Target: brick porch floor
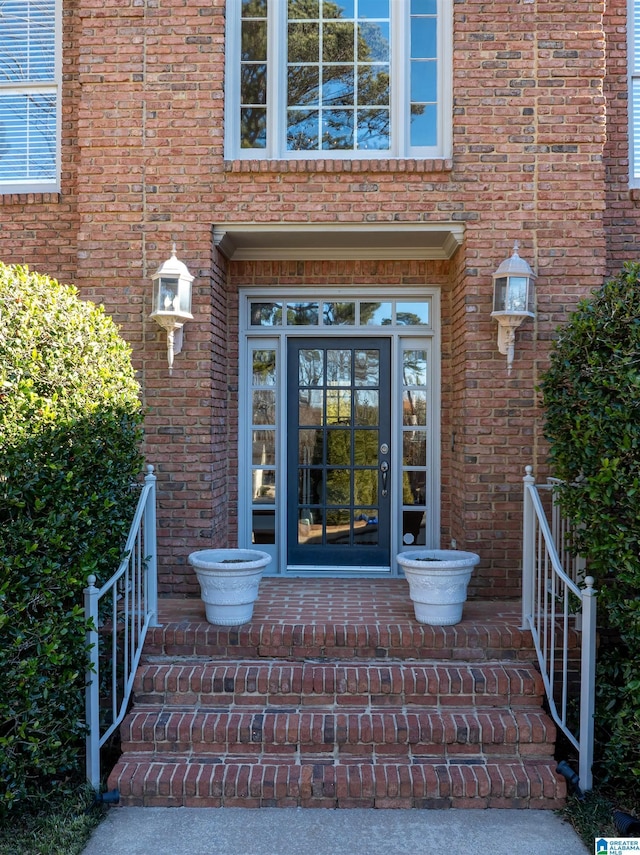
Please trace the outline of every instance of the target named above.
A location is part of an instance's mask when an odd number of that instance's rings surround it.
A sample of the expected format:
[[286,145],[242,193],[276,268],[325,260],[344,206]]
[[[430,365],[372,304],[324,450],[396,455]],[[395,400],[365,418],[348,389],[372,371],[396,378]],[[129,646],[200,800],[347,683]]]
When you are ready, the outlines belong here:
[[[335,624],[415,624],[415,619],[408,584],[405,579],[275,578],[266,577],[260,582],[259,596],[254,609],[253,622],[272,622],[277,624],[302,623],[306,625]],[[469,600],[465,606],[463,618],[465,622],[496,621],[517,628],[520,622],[520,601],[505,601]],[[204,606],[199,599],[159,600],[161,622],[205,619]]]

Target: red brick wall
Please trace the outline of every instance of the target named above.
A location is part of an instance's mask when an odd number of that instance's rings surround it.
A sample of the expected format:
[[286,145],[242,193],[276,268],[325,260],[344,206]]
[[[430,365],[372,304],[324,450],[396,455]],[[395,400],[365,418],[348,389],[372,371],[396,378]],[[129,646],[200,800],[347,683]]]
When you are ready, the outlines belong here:
[[[234,543],[237,536],[236,454],[237,408],[237,288],[246,284],[422,283],[442,286],[442,541],[481,552],[482,565],[475,577],[475,594],[513,596],[519,589],[521,481],[525,464],[544,472],[545,452],[535,391],[554,330],[579,298],[600,284],[605,271],[619,264],[637,234],[635,208],[625,187],[624,2],[605,2],[565,2],[454,2],[453,155],[450,161],[223,161],[224,2],[138,4],[132,0],[77,0],[64,6],[65,54],[62,193],[58,196],[1,198],[2,257],[77,283],[86,297],[104,302],[132,345],[147,405],[147,455],[158,468],[162,594],[195,594],[195,581],[184,559],[194,548]],[[465,243],[449,263],[389,262],[228,263],[212,249],[211,225],[250,220],[283,222],[459,221],[466,225]],[[492,274],[519,239],[522,254],[538,272],[538,317],[518,331],[512,375],[496,346],[496,324],[491,318]],[[173,378],[167,374],[164,335],[150,319],[150,277],[176,240],[180,257],[194,275],[194,321],[187,324],[184,351],[176,359]],[[610,138],[605,147],[605,94]]]
[[622,2],[608,3],[603,17],[607,38],[607,74],[605,85],[607,120],[607,140],[605,150],[605,160],[607,179],[605,221],[607,236],[607,276],[613,276],[626,261],[640,262],[640,189],[629,190],[628,112],[626,3]]

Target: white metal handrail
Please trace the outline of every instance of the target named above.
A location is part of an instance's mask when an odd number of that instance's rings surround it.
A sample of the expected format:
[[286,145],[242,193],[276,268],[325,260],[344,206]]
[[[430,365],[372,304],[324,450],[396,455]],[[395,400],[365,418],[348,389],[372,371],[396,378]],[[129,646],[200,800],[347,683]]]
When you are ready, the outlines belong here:
[[[596,595],[593,577],[584,577],[584,563],[570,554],[570,525],[558,517],[551,528],[539,493],[553,491],[554,483],[536,484],[529,465],[524,480],[522,628],[531,629],[552,718],[579,753],[579,784],[582,791],[591,790],[593,783],[592,772],[594,736],[596,640]],[[569,642],[572,635],[580,641],[580,682],[578,727],[571,727],[568,721],[569,693]],[[569,558],[569,574],[563,566],[562,560]]]
[[[85,700],[87,732],[86,741],[86,778],[97,792],[100,788],[100,750],[122,720],[125,715],[148,626],[157,626],[157,566],[155,486],[156,480],[152,465],[148,467],[120,565],[111,578],[100,588],[95,587],[96,577],[90,574],[84,593],[85,616],[89,626],[86,638],[89,649],[89,666],[87,671]],[[103,709],[110,713],[110,722],[102,734],[100,721],[101,703],[100,690],[101,662],[110,666],[110,684],[106,692],[108,696]],[[107,606],[99,606],[103,597]],[[101,643],[105,649],[101,655]]]

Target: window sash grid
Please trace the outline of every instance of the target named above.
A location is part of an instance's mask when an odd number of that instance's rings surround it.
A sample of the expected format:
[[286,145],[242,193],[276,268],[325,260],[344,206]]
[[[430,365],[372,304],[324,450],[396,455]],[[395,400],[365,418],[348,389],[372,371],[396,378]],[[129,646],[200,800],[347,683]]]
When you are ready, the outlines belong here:
[[[390,57],[388,65],[391,72],[388,105],[356,104],[339,107],[321,102],[308,107],[322,113],[322,109],[351,110],[355,118],[359,111],[386,110],[390,123],[388,148],[361,148],[357,145],[355,127],[353,148],[322,148],[322,130],[319,131],[318,145],[308,149],[287,149],[288,111],[287,0],[269,0],[268,17],[267,50],[266,142],[264,147],[242,148],[240,120],[240,65],[238,49],[241,30],[239,4],[233,4],[228,20],[227,38],[233,49],[227,51],[227,79],[229,83],[226,107],[227,114],[225,145],[227,158],[288,159],[377,159],[406,157],[439,158],[448,156],[451,144],[450,112],[452,0],[437,0],[437,55],[434,59],[437,68],[436,77],[437,102],[429,102],[428,107],[436,112],[438,129],[434,144],[410,146],[411,119],[409,78],[410,72],[410,26],[409,3],[390,0]],[[353,67],[355,75],[361,63],[354,56]],[[320,54],[320,68],[327,66]],[[296,66],[313,65],[295,61]]]

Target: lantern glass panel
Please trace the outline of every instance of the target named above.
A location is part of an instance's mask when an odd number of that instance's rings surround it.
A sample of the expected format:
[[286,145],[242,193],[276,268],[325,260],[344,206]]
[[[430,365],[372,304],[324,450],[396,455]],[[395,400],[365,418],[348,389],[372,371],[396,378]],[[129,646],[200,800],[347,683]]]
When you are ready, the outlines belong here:
[[521,313],[529,311],[528,306],[527,294],[529,281],[528,277],[511,276],[508,283],[506,312]]
[[170,312],[179,311],[179,278],[159,277],[156,283],[155,306],[155,310],[159,312]]
[[502,312],[506,310],[507,279],[507,277],[503,277],[495,279],[494,290],[494,303],[493,312]]
[[191,282],[186,279],[179,279],[179,312],[191,314]]

